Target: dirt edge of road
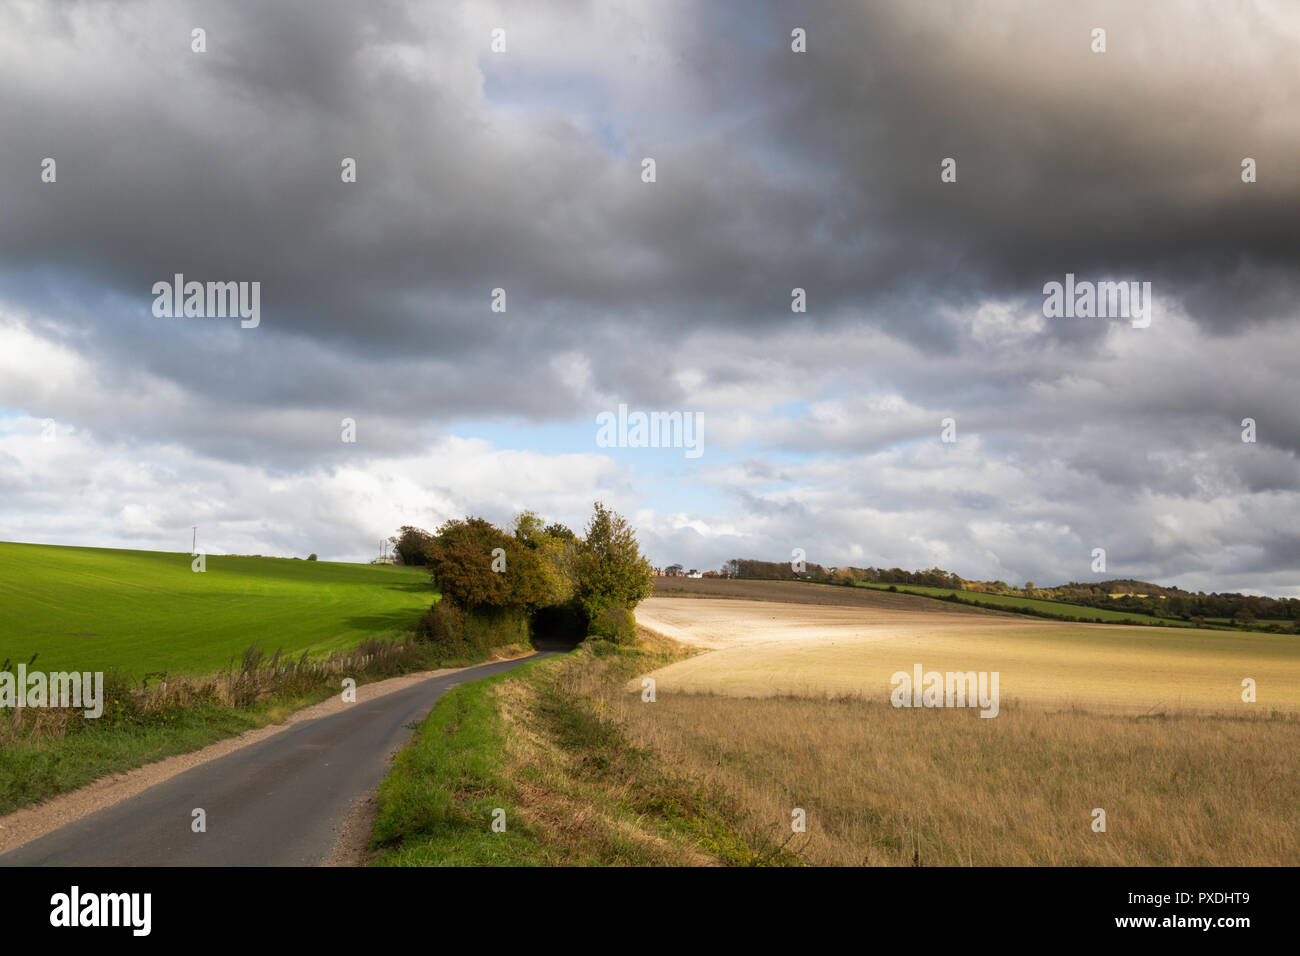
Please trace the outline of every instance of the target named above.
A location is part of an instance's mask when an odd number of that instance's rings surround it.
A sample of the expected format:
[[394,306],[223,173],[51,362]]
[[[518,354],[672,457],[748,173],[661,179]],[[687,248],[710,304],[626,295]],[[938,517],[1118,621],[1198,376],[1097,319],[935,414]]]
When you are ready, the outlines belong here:
[[[181,773],[276,735],[299,723],[332,715],[354,705],[342,701],[341,695],[335,694],[329,699],[294,712],[281,723],[269,724],[217,742],[195,751],[175,755],[124,773],[110,774],[86,786],[0,817],[0,854],[10,851],[75,821],[136,795]],[[373,801],[373,793],[355,806],[341,830],[334,850],[327,865],[355,865],[361,862],[369,832],[365,803]],[[414,673],[361,685],[356,688],[357,705],[406,689],[428,679],[470,668],[445,668]],[[479,664],[514,658],[502,657],[485,660]]]
[[[364,866],[379,853],[369,852],[369,841],[373,823],[377,814],[376,793],[370,792],[358,799],[342,822],[336,834],[335,843],[328,858],[321,865],[327,867],[345,867]],[[395,754],[389,754],[390,765]]]

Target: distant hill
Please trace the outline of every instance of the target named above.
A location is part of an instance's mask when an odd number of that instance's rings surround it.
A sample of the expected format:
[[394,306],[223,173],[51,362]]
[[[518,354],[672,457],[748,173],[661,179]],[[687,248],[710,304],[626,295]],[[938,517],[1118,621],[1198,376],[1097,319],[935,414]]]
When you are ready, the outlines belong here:
[[[968,580],[942,568],[908,571],[898,568],[825,567],[814,563],[769,562],[752,559],[734,559],[723,565],[723,575],[742,579],[801,580],[840,585],[909,586],[916,593],[936,592],[929,596],[951,595],[954,599],[996,607],[1017,607],[1021,612],[1092,619],[1111,620],[1139,617],[1196,625],[1235,626],[1282,632],[1300,631],[1300,599],[1285,599],[1229,593],[1194,592],[1134,579],[1113,579],[1040,587],[1029,581],[1022,589],[1000,581]],[[1078,614],[1052,605],[1068,605],[1102,613]]]

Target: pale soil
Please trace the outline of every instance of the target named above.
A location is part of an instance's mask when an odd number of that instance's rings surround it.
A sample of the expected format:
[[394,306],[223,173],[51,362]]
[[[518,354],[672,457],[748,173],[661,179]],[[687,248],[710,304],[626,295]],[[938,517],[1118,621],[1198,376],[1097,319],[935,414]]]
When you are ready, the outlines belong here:
[[[144,791],[185,771],[276,735],[298,723],[332,715],[356,704],[344,702],[340,694],[334,694],[329,699],[295,712],[280,723],[267,725],[215,743],[196,751],[175,755],[127,772],[108,775],[82,788],[0,817],[0,853],[4,853],[61,827]],[[361,862],[373,809],[361,801],[343,822],[335,849],[327,865],[354,865]],[[453,672],[462,668],[446,668],[409,674],[357,686],[355,703],[364,703],[405,689],[430,678]]]
[[[742,697],[848,695],[889,701],[892,674],[922,665],[923,671],[998,672],[1001,707],[1023,704],[1084,708],[1118,713],[1213,712],[1254,715],[1274,710],[1300,712],[1300,641],[1282,636],[1275,643],[1210,632],[1056,622],[1005,615],[972,616],[935,610],[908,611],[881,607],[824,606],[703,597],[650,597],[635,609],[638,623],[678,641],[711,651],[651,672],[659,692],[710,692]],[[1258,702],[1241,701],[1242,678],[1257,680]],[[628,687],[640,690],[640,678]]]
[[839,638],[887,640],[919,635],[933,630],[958,628],[978,633],[1005,633],[1009,624],[1016,627],[1051,626],[1052,622],[1041,620],[1028,621],[995,614],[983,615],[937,610],[908,611],[877,607],[857,607],[778,602],[770,600],[753,601],[729,597],[655,597],[642,601],[634,611],[638,623],[685,644],[710,649],[777,643],[787,646],[809,642],[822,643]]

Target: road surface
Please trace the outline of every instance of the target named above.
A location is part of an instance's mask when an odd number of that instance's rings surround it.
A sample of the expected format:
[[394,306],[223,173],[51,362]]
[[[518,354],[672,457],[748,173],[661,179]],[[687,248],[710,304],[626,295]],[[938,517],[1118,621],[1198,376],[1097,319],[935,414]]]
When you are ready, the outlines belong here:
[[[436,677],[407,688],[294,727],[179,774],[151,788],[0,855],[0,866],[295,866],[324,864],[330,857],[344,823],[355,804],[377,788],[387,773],[390,755],[410,739],[410,724],[423,718],[442,694],[459,684],[504,672],[549,652],[525,658],[488,663]],[[191,829],[196,807],[206,812],[206,832],[196,833]]]

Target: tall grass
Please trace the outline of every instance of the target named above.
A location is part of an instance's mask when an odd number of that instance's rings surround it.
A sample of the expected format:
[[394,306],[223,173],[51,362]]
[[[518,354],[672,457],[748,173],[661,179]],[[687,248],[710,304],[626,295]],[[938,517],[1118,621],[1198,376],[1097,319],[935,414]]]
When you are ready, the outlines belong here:
[[[1164,715],[1142,718],[1012,707],[990,720],[963,709],[894,709],[886,703],[856,699],[741,698],[688,694],[664,694],[652,705],[625,691],[609,698],[612,712],[632,745],[654,751],[683,773],[724,790],[742,806],[752,838],[790,832],[792,810],[805,809],[808,831],[793,844],[804,861],[824,865],[1297,865],[1300,857],[1300,721],[1289,715],[1249,718]],[[1093,831],[1095,808],[1106,812],[1106,832]]]
[[[396,641],[369,638],[351,649],[334,652],[325,660],[309,661],[307,653],[291,659],[278,650],[268,657],[258,644],[248,647],[238,659],[217,673],[206,677],[170,677],[164,673],[148,674],[138,679],[115,669],[104,673],[103,712],[99,717],[86,717],[84,707],[0,708],[0,747],[22,738],[60,738],[73,734],[125,725],[142,726],[172,722],[183,712],[201,707],[247,709],[267,699],[299,696],[338,686],[338,675],[350,676],[361,681],[412,671],[425,664],[427,655],[410,636]],[[0,671],[11,669],[9,660],[0,665]],[[33,656],[30,669],[38,658]]]
[[[768,840],[747,841],[736,830],[737,811],[724,796],[686,777],[658,754],[631,744],[609,709],[610,696],[633,674],[678,658],[685,652],[652,640],[632,648],[591,641],[569,655],[532,664],[495,679],[464,685],[442,697],[380,790],[374,836],[379,865],[613,865],[780,864],[797,862]],[[505,811],[506,831],[491,830],[492,812]]]

